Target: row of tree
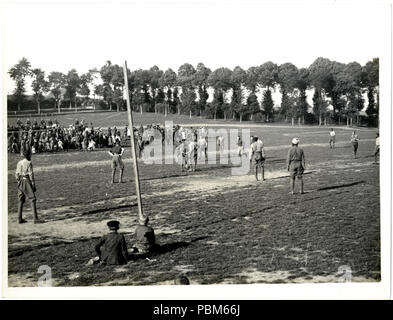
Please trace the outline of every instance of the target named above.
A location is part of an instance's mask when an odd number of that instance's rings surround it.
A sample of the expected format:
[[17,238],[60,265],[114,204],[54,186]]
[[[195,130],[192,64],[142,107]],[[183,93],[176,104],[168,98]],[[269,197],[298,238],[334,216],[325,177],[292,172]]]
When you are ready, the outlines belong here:
[[[164,71],[155,66],[147,70],[127,70],[130,97],[134,110],[166,113],[187,113],[191,115],[205,115],[213,118],[222,117],[242,120],[244,116],[252,117],[256,114],[263,114],[268,122],[272,116],[274,104],[271,91],[279,89],[282,96],[279,112],[286,120],[304,119],[310,108],[307,99],[307,91],[314,89],[312,111],[318,118],[320,124],[329,117],[338,120],[345,116],[349,125],[364,107],[363,94],[367,93],[368,103],[366,112],[370,115],[378,115],[379,103],[379,61],[377,57],[363,66],[356,62],[346,64],[318,57],[308,68],[297,68],[292,62],[279,65],[269,62],[245,70],[238,66],[232,70],[224,67],[212,71],[201,62],[195,67],[188,63],[180,66],[177,73],[171,69]],[[38,68],[32,68],[27,58],[23,58],[9,70],[10,77],[15,81],[14,95],[17,100],[19,111],[26,92],[26,78],[30,76],[33,95],[40,114],[40,105],[46,93],[50,92],[54,101],[54,106],[60,110],[60,103],[65,100],[69,102],[69,108],[77,107],[77,95],[83,105],[91,102],[91,96],[98,97],[104,101],[108,109],[116,108],[118,112],[124,108],[124,68],[108,61],[99,69],[93,69],[81,76],[74,68],[66,74],[59,72],[52,72],[46,77],[45,72]],[[263,96],[261,104],[258,99],[258,94]],[[100,84],[95,84],[97,78],[101,79]]]

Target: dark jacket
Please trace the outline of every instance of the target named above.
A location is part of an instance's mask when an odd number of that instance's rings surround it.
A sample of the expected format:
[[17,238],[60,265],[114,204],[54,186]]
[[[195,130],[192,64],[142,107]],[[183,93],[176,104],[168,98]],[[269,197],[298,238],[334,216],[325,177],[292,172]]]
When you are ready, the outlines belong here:
[[123,235],[116,232],[111,232],[111,233],[104,235],[100,240],[95,247],[96,252],[103,262],[109,265],[115,265],[126,264],[128,259],[127,247],[125,239]]

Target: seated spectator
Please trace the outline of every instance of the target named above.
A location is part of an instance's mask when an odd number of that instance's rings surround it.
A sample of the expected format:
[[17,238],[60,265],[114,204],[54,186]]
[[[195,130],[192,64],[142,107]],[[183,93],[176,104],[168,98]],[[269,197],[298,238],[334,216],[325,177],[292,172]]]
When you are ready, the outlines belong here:
[[155,237],[154,230],[152,227],[148,226],[149,219],[148,217],[144,217],[139,219],[139,223],[135,230],[136,242],[130,250],[129,253],[146,253],[154,251],[157,247],[156,243],[155,242]]
[[107,225],[109,229],[109,233],[103,236],[97,244],[96,243],[95,250],[98,257],[94,258],[88,262],[91,264],[99,260],[102,264],[112,265],[117,265],[126,264],[128,260],[128,255],[126,242],[124,236],[118,232],[120,224],[119,221],[108,221]]
[[58,149],[59,151],[63,151],[64,149],[64,145],[62,140],[59,140],[58,143]]
[[95,142],[92,138],[89,142],[88,147],[88,151],[92,151],[95,150],[96,143]]

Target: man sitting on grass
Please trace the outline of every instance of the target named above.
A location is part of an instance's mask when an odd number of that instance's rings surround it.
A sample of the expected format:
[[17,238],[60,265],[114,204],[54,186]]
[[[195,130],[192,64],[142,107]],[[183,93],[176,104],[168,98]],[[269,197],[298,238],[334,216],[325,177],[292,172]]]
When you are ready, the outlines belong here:
[[155,242],[155,238],[154,229],[148,225],[149,220],[148,216],[139,218],[139,223],[135,230],[136,242],[133,246],[129,251],[130,254],[137,253],[149,253],[158,248]]
[[99,257],[94,258],[89,261],[89,265],[98,262],[109,265],[117,265],[126,264],[128,260],[128,254],[126,242],[124,236],[118,232],[120,223],[117,221],[108,221],[107,225],[110,231],[110,232],[102,237],[95,247],[95,250],[98,256]]

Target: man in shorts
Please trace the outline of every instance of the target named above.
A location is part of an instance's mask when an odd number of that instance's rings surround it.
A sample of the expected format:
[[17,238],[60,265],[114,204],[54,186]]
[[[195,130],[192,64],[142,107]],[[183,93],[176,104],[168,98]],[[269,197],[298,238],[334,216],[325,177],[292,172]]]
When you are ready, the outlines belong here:
[[331,130],[329,134],[329,145],[331,149],[334,149],[335,147],[335,138],[336,134],[333,128],[331,128]]
[[45,222],[39,219],[37,214],[36,203],[36,195],[35,197],[36,187],[34,177],[33,168],[31,160],[31,150],[24,150],[23,155],[23,159],[18,162],[15,175],[17,181],[18,191],[18,200],[19,198],[18,207],[18,220],[19,224],[28,222],[22,216],[24,201],[28,198],[30,202],[33,215],[34,224],[43,223]]
[[124,165],[121,158],[125,149],[120,146],[120,141],[116,141],[115,147],[114,147],[109,151],[108,152],[112,157],[112,166],[111,164],[112,170],[112,185],[114,182],[116,171],[117,167],[118,168],[120,169],[119,182],[120,183],[124,182],[122,180]]
[[253,138],[253,142],[250,147],[249,156],[251,165],[255,167],[255,177],[258,182],[258,168],[261,168],[262,180],[262,181],[266,180],[264,178],[264,169],[265,155],[262,141],[257,138],[259,137],[254,136]]
[[288,150],[287,161],[287,169],[290,173],[291,181],[290,185],[291,187],[291,191],[292,195],[294,194],[295,182],[296,177],[300,182],[301,194],[304,194],[303,175],[305,167],[305,158],[303,149],[298,147],[299,142],[299,138],[292,138],[292,147]]

